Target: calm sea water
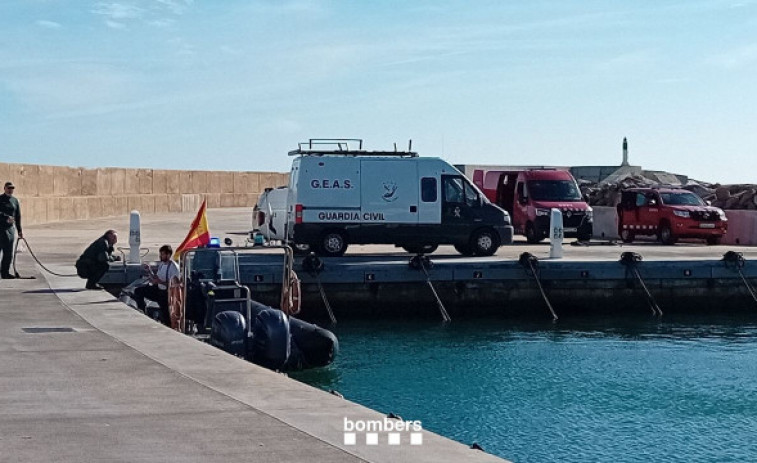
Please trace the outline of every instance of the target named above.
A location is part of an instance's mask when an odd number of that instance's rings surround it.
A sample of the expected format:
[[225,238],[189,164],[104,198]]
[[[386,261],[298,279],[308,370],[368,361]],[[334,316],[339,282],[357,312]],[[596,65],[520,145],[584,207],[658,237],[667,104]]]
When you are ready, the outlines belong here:
[[424,428],[466,444],[478,442],[486,451],[517,462],[736,462],[757,461],[757,309],[752,319],[664,318],[660,321],[641,315],[632,320],[587,320],[552,323],[518,324],[505,320],[454,321],[447,326],[429,321],[343,321],[333,328],[340,341],[340,358],[328,368],[291,375],[297,379],[323,389],[336,389],[349,399],[386,413],[393,412],[408,420],[421,420]]

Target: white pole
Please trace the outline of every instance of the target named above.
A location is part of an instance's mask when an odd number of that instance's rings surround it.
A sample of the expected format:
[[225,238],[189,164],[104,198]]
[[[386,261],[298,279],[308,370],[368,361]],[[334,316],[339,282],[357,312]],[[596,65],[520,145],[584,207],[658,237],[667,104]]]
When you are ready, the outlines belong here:
[[550,225],[550,258],[563,258],[563,237],[564,233],[562,212],[556,208],[551,208]]
[[130,263],[138,263],[141,261],[140,256],[141,236],[140,223],[140,213],[135,210],[130,213],[129,242],[130,250],[127,262]]

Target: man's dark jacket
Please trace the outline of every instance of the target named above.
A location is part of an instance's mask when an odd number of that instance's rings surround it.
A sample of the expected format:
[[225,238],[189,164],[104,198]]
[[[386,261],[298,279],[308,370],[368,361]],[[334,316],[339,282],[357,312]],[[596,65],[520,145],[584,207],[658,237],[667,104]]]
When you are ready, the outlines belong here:
[[[4,234],[11,241],[15,238],[14,228],[22,233],[20,206],[17,198],[4,194],[0,194],[0,233]],[[8,223],[8,217],[13,217],[15,222],[14,224]]]

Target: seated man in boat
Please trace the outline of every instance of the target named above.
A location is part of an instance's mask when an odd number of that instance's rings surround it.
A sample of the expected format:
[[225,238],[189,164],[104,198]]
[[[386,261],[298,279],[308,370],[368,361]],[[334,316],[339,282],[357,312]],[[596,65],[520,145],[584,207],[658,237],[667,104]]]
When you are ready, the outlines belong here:
[[148,264],[144,265],[146,271],[148,271],[149,285],[136,288],[134,292],[134,299],[140,309],[144,311],[146,307],[145,297],[159,304],[160,310],[160,321],[168,326],[171,326],[170,315],[168,305],[168,285],[172,278],[179,276],[179,267],[171,258],[173,254],[173,248],[169,245],[163,245],[159,250],[160,260],[157,265],[157,269],[154,273]]

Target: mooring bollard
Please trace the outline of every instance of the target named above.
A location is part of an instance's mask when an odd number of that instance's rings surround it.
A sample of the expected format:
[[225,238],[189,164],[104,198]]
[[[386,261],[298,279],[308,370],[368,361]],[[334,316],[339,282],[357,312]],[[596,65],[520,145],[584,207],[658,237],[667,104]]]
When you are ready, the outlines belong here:
[[562,212],[556,208],[551,208],[550,225],[550,258],[563,258],[563,238],[564,234],[563,225]]
[[742,270],[746,263],[746,261],[741,252],[729,251],[724,254],[723,259],[726,266],[733,265],[739,274],[744,284],[752,298],[757,303],[757,295],[754,289],[749,282],[745,276]]
[[134,209],[130,214],[129,241],[130,250],[127,262],[130,263],[138,263],[141,261],[140,252],[141,239],[140,220],[140,213]]

